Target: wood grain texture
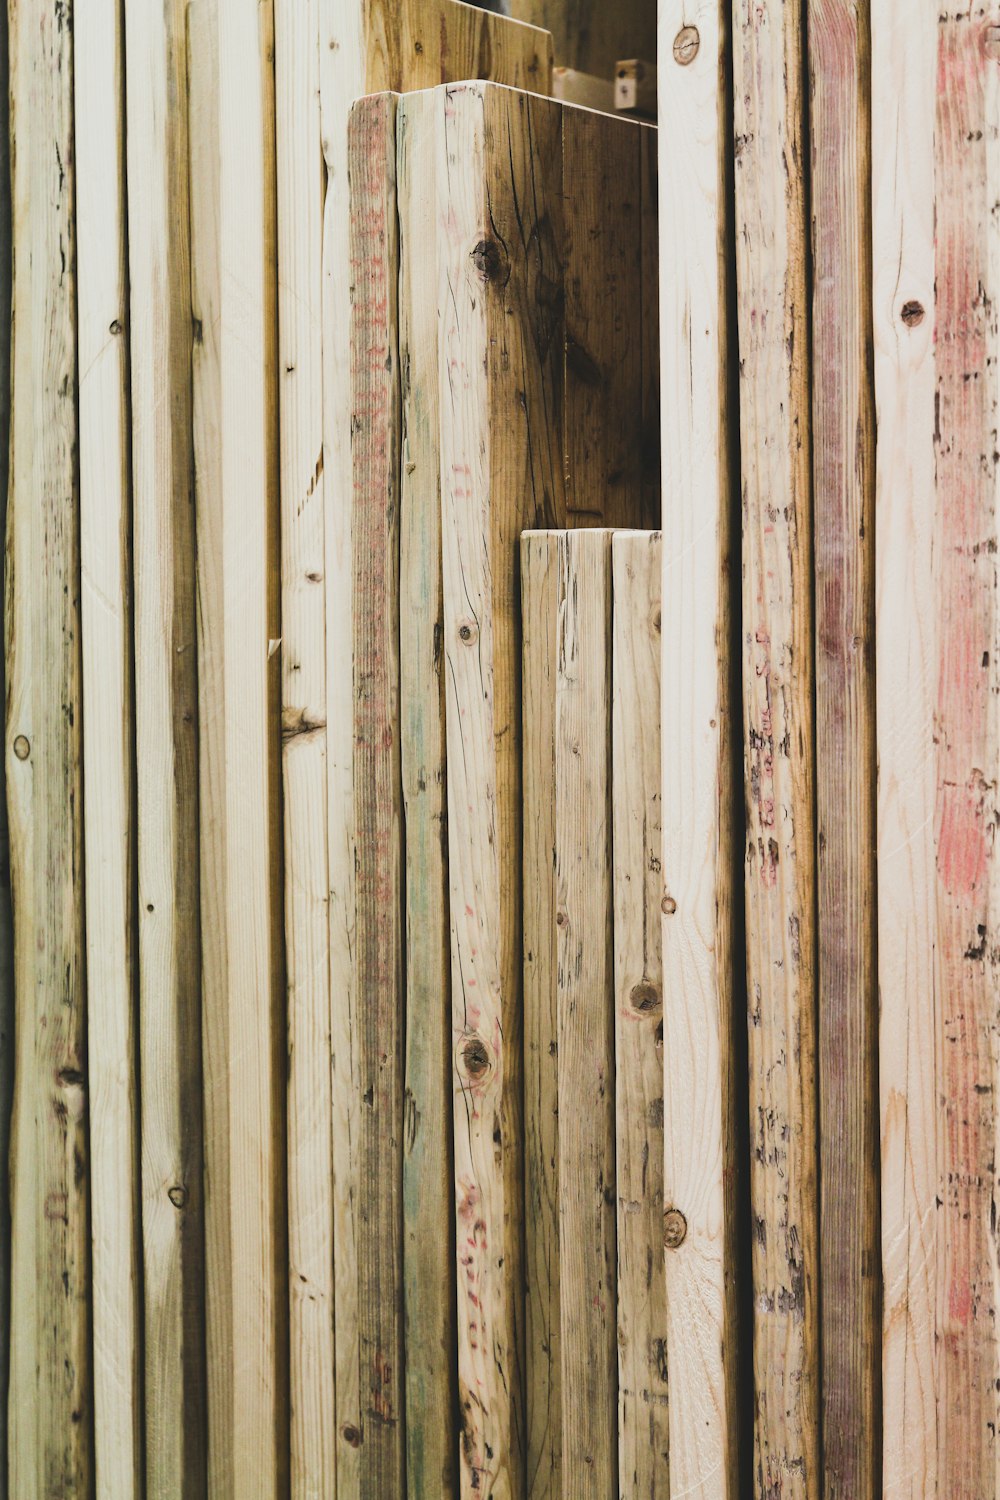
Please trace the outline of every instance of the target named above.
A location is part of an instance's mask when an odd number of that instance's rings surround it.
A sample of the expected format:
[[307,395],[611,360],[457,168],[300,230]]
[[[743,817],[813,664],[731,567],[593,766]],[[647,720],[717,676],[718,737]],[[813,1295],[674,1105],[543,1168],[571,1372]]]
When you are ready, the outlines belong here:
[[402,801],[399,710],[399,496],[398,228],[396,210],[396,97],[381,94],[357,103],[349,120],[348,167],[351,195],[352,319],[351,323],[354,612],[354,794],[356,839],[354,995],[359,1002],[351,1024],[358,1045],[360,1094],[356,1118],[359,1146],[358,1310],[361,1408],[361,1495],[388,1499],[405,1494],[402,1293],[402,1169],[404,977],[402,879]]
[[152,1498],[205,1493],[204,1234],[202,1181],[201,952],[198,855],[198,702],[195,531],[193,496],[191,273],[187,220],[176,207],[188,203],[187,78],[184,7],[173,4],[126,10],[128,208],[134,534],[140,1035],[142,1067],[142,1207],[147,1491]]
[[[11,1281],[10,1188],[10,1135],[14,1066],[14,944],[10,881],[10,847],[5,758],[0,757],[0,1500],[8,1497],[8,1403],[10,1360]],[[11,299],[12,244],[8,22],[7,7],[0,7],[0,98],[7,100],[7,107],[0,112],[0,327],[10,327]],[[9,485],[11,401],[0,402],[0,537],[6,537]],[[0,389],[10,390],[11,339],[0,340]],[[4,653],[0,652],[0,697],[7,704],[7,665]],[[6,576],[0,588],[5,602],[9,588]]]
[[441,1412],[457,1410],[455,1301],[454,1182],[451,1059],[450,925],[448,894],[439,430],[437,303],[420,293],[420,262],[435,255],[435,135],[424,118],[435,109],[434,94],[426,90],[410,99],[397,131],[397,183],[400,232],[399,356],[401,378],[400,585],[400,706],[403,796],[405,813],[406,995],[403,1167],[404,1277],[407,1493],[437,1493],[447,1500],[457,1494],[457,1448],[450,1425],[441,1421]]
[[[997,66],[1000,14],[991,4],[970,15],[947,7],[916,18],[894,5],[872,9],[873,285],[878,433],[876,466],[877,652],[880,668],[877,681],[880,1047],[882,1171],[884,1495],[994,1494],[996,1486],[997,1361],[994,1226],[997,1061],[994,840],[997,751],[996,457],[996,205],[1000,130]],[[897,50],[906,37],[906,69]]]
[[561,66],[553,68],[552,96],[562,102],[610,113],[614,113],[614,84],[611,77],[598,76]]
[[555,706],[560,574],[558,532],[525,532],[521,539],[523,839],[524,1069],[527,1494],[531,1500],[556,1500],[562,1493],[562,1414],[560,1334],[558,1026],[556,937]]
[[132,650],[131,486],[129,436],[123,26],[119,6],[99,0],[81,0],[74,17],[74,123],[76,180],[79,460],[84,782],[84,846],[88,991],[87,1048],[90,1094],[90,1122],[95,1490],[97,1495],[136,1500],[143,1494],[143,1430],[136,1000],[134,757]]
[[874,418],[871,376],[871,213],[869,8],[849,0],[813,0],[808,12],[812,231],[812,411],[816,665],[817,972],[821,1213],[823,1480],[827,1500],[872,1497],[878,1492],[880,1327],[878,1188],[877,984],[875,934],[874,512]]
[[[739,709],[732,658],[741,651],[733,629],[737,531],[732,512],[735,489],[730,461],[730,420],[727,235],[729,226],[727,80],[728,7],[715,0],[661,0],[659,65],[662,381],[669,398],[662,403],[663,535],[662,759],[664,1060],[670,1071],[664,1087],[664,1203],[685,1215],[687,1236],[666,1255],[667,1335],[671,1485],[675,1494],[735,1500],[740,1491],[740,1349],[736,1294],[738,1267],[745,1253],[737,1232],[736,1028],[746,1024],[736,1013],[743,987],[734,976],[744,963],[736,928],[740,900],[732,851],[738,838],[734,772]],[[696,25],[701,43],[694,59],[682,67],[673,58],[673,42],[686,25]]]
[[567,532],[560,542],[560,595],[558,616],[555,726],[557,994],[558,1031],[560,1334],[564,1492],[582,1498],[614,1495],[618,1486],[616,1169],[615,1164],[615,1052],[611,776],[611,532],[581,530]]
[[615,1087],[618,1249],[618,1399],[619,1495],[650,1500],[669,1494],[669,1418],[666,1356],[668,1317],[664,1260],[664,1234],[664,1058],[663,1039],[661,755],[660,694],[662,543],[660,533],[618,533],[612,540],[613,635],[612,764],[615,1002]]
[[596,0],[511,0],[510,13],[519,20],[546,27],[552,32],[555,62],[560,65],[612,80],[618,58],[655,57],[657,42],[657,14],[654,0],[622,0],[616,5],[605,5]]
[[275,7],[276,135],[279,339],[282,691],[286,982],[288,1017],[288,1169],[291,1494],[294,1500],[331,1500],[336,1493],[334,1367],[333,1179],[328,915],[325,552],[325,469],[323,448],[322,243],[326,170],[322,153],[319,87],[320,4],[279,1]]
[[77,459],[76,240],[74,211],[73,50],[70,14],[62,7],[33,14],[10,8],[10,74],[13,223],[13,319],[10,500],[8,509],[5,632],[7,664],[7,785],[15,930],[16,1068],[11,1147],[12,1272],[9,1489],[20,1500],[89,1496],[92,1491],[92,1391],[90,1345],[86,1026],[84,956],[79,510]]
[[737,294],[739,336],[743,523],[744,734],[747,814],[746,876],[754,1302],[755,1480],[759,1492],[809,1497],[819,1495],[818,1242],[815,1041],[815,858],[813,824],[813,671],[806,212],[804,190],[802,18],[797,5],[736,3],[733,10],[735,79]]
[[366,91],[414,91],[461,79],[483,79],[547,95],[551,93],[552,37],[543,25],[531,25],[455,0],[364,0]]

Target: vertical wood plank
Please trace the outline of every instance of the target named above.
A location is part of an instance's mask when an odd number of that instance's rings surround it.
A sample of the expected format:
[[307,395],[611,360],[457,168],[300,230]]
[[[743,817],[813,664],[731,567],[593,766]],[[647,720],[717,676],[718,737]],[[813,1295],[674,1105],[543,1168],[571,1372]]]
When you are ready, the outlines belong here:
[[325,475],[323,436],[322,291],[322,226],[326,171],[322,153],[319,87],[319,0],[303,4],[279,0],[275,7],[282,610],[282,709],[286,955],[288,1023],[288,1166],[291,1476],[292,1500],[331,1500],[336,1492],[335,1443],[331,1052],[328,923],[325,559]]
[[560,1331],[558,1035],[556,938],[555,713],[556,638],[559,606],[559,533],[527,532],[521,538],[523,780],[524,1087],[525,1191],[527,1493],[531,1500],[558,1500],[562,1493],[562,1419]]
[[874,421],[870,372],[871,284],[870,39],[868,6],[833,0],[812,0],[808,12],[811,138],[814,536],[816,623],[817,972],[820,1139],[824,1494],[828,1497],[873,1497],[878,1488],[879,1418],[877,1403],[880,1347],[878,1262],[877,983],[875,970]]
[[84,1498],[92,1489],[92,1394],[90,1350],[87,1108],[82,841],[79,499],[77,466],[76,259],[73,148],[73,46],[68,14],[57,8],[36,13],[10,7],[12,182],[14,236],[11,463],[7,540],[7,765],[15,935],[16,1069],[11,1146],[12,1258],[9,1492],[33,1500],[52,1494]]
[[666,1255],[667,1347],[671,1486],[676,1494],[736,1498],[740,1491],[739,1348],[736,1291],[738,1269],[735,1027],[743,953],[737,945],[735,738],[739,710],[729,653],[735,654],[733,580],[735,569],[730,444],[727,234],[729,216],[727,74],[729,7],[714,0],[659,0],[660,305],[663,389],[670,395],[662,404],[663,528],[662,744],[664,1061],[670,1072],[664,1085],[664,1206],[674,1212]]
[[129,168],[130,330],[134,528],[139,947],[143,1194],[142,1198],[146,1445],[146,1483],[149,1496],[203,1495],[205,1483],[204,1264],[198,843],[198,709],[195,524],[193,497],[191,274],[187,221],[177,208],[188,203],[187,76],[183,5],[170,3],[160,8],[126,8],[127,159]]
[[427,90],[400,102],[397,118],[398,205],[400,228],[399,356],[401,383],[400,621],[400,705],[402,774],[405,815],[406,985],[403,1179],[406,1447],[408,1494],[438,1493],[446,1500],[457,1494],[457,1446],[451,1424],[441,1422],[441,1411],[457,1411],[455,1299],[454,1178],[451,1067],[450,925],[448,895],[441,537],[437,307],[420,289],[425,266],[434,263],[436,224],[434,94]]
[[[8,1500],[8,1406],[10,1359],[11,1301],[11,1234],[10,1213],[11,1111],[14,1076],[14,946],[10,880],[10,845],[5,758],[0,758],[0,1500]],[[9,328],[11,315],[12,233],[11,198],[9,33],[7,7],[0,7],[0,100],[6,101],[0,111],[0,327]],[[8,393],[0,403],[0,537],[6,537],[10,471],[11,385],[11,339],[0,339],[0,388]],[[7,703],[7,664],[5,655],[0,652],[0,692]],[[2,586],[5,613],[11,584],[5,575]]]
[[87,1027],[90,1110],[94,1444],[96,1495],[136,1500],[143,1494],[140,1244],[135,999],[135,858],[131,560],[131,485],[129,443],[123,20],[118,4],[81,0],[74,17],[74,125],[77,192],[80,528],[84,781],[84,834],[88,1003]]
[[618,1418],[620,1495],[652,1500],[669,1493],[669,1421],[666,1355],[667,1307],[664,1261],[664,1084],[661,904],[663,888],[662,865],[660,686],[662,563],[661,535],[655,533],[620,533],[612,539],[613,636],[612,768],[615,991],[615,1079],[618,1249]]
[[351,192],[352,318],[351,322],[354,614],[353,646],[356,867],[355,960],[353,994],[358,1004],[352,1024],[359,1051],[359,1179],[358,1304],[361,1411],[361,1495],[389,1499],[404,1494],[402,1279],[403,973],[401,786],[399,720],[399,494],[398,231],[396,209],[396,96],[380,95],[358,102],[349,120],[348,167]]
[[578,529],[561,537],[555,721],[558,1085],[559,1242],[561,1306],[562,1473],[565,1493],[582,1497],[612,1496],[618,1485],[614,1033],[614,974],[610,780],[611,762],[611,533]]

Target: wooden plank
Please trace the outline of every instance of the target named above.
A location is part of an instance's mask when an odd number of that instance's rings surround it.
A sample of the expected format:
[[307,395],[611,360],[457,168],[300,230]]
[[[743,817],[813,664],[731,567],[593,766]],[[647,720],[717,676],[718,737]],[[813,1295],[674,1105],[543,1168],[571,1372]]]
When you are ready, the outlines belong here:
[[664,1267],[664,1067],[663,1036],[661,759],[660,690],[662,550],[660,533],[618,533],[612,540],[613,632],[614,639],[612,737],[616,1112],[618,1264],[618,1396],[619,1494],[653,1499],[669,1493],[669,1421],[666,1355],[668,1316]]
[[612,80],[617,59],[624,57],[655,57],[657,42],[657,8],[653,0],[620,0],[616,5],[608,5],[599,0],[511,0],[510,11],[516,19],[548,28],[552,32],[555,62],[560,65]]
[[733,11],[735,80],[737,295],[740,359],[743,532],[744,723],[748,822],[746,858],[747,950],[750,1028],[751,1183],[754,1263],[755,1469],[759,1488],[805,1497],[819,1494],[818,1243],[815,1039],[815,894],[810,454],[801,16],[794,6],[737,2]]
[[878,1492],[879,1282],[877,1059],[877,991],[875,937],[874,507],[874,417],[870,369],[871,288],[870,49],[867,8],[837,0],[813,0],[808,13],[811,136],[814,542],[816,617],[816,790],[821,1226],[823,1447],[825,1495],[872,1497]]
[[84,976],[79,522],[77,468],[76,260],[71,31],[61,10],[30,15],[16,6],[10,13],[12,180],[14,239],[11,458],[7,543],[7,782],[15,927],[16,1071],[11,1144],[12,1258],[9,1488],[21,1500],[90,1495],[92,1483],[87,1110]]
[[320,122],[319,1],[278,0],[275,8],[280,440],[282,695],[286,953],[288,1024],[288,1210],[289,1232],[291,1491],[293,1499],[331,1500],[336,1492],[335,1451],[331,1047],[328,935],[325,558],[325,489],[323,436],[322,291],[322,226],[325,179]]
[[610,77],[597,76],[566,67],[554,67],[553,72],[552,95],[563,102],[608,113],[614,113],[614,83]]
[[399,358],[401,376],[400,587],[400,704],[402,776],[405,814],[406,988],[403,1190],[407,1493],[439,1493],[446,1500],[457,1494],[457,1452],[454,1434],[440,1413],[457,1410],[451,1065],[450,923],[448,897],[440,484],[437,310],[435,301],[420,294],[418,266],[423,256],[435,256],[435,137],[425,118],[436,107],[432,92],[412,97],[397,130],[397,184],[400,233]]
[[655,120],[657,116],[657,68],[655,64],[641,59],[624,59],[616,64],[614,79],[614,107],[617,112]]
[[142,1199],[146,1446],[146,1485],[150,1497],[202,1493],[204,1482],[204,1263],[198,846],[198,686],[196,645],[195,520],[191,502],[192,439],[190,250],[185,221],[176,208],[188,199],[187,99],[184,7],[178,3],[155,9],[129,7],[126,15],[128,208],[134,534],[140,1037],[142,1065]]
[[670,396],[662,405],[663,491],[671,497],[663,512],[662,796],[663,854],[663,985],[672,1002],[664,1007],[665,1109],[664,1205],[674,1212],[666,1253],[667,1347],[671,1487],[675,1494],[735,1498],[741,1491],[741,1365],[736,1293],[737,1269],[746,1251],[738,1242],[737,1074],[742,1071],[737,1034],[744,1031],[739,980],[743,957],[737,926],[735,748],[739,709],[734,664],[741,654],[734,596],[738,534],[732,511],[736,491],[730,461],[730,402],[727,310],[730,128],[727,117],[727,7],[711,0],[695,12],[678,0],[661,6],[659,68],[666,80],[660,93],[661,289],[662,381]]
[[396,96],[378,95],[359,102],[349,120],[348,169],[351,188],[353,553],[355,610],[353,640],[356,875],[354,995],[364,998],[354,1018],[361,1097],[357,1115],[359,1168],[358,1303],[362,1455],[360,1494],[385,1498],[404,1495],[402,1284],[403,950],[400,732],[399,717],[399,488],[398,237],[395,194]]
[[521,541],[523,785],[524,827],[523,836],[524,1070],[527,1489],[529,1500],[558,1500],[562,1493],[562,1431],[559,1221],[558,1041],[556,929],[555,814],[555,686],[560,574],[558,532],[525,532]]
[[135,851],[131,610],[131,486],[129,440],[123,25],[118,5],[84,0],[74,15],[74,106],[78,267],[77,300],[79,380],[80,544],[83,702],[85,898],[88,982],[87,1047],[90,1094],[94,1456],[96,1494],[135,1500],[143,1493],[143,1429],[136,1021]]
[[555,723],[558,1075],[559,1139],[558,1148],[561,1315],[562,1471],[565,1493],[586,1498],[613,1495],[618,1482],[617,1253],[615,1185],[615,1054],[611,777],[611,532],[582,530],[567,532],[561,540]]
[[[887,664],[877,682],[880,1049],[882,1168],[884,1494],[993,1494],[996,1484],[997,1352],[993,1237],[997,1067],[994,841],[997,747],[996,444],[997,415],[995,277],[1000,16],[992,5],[975,22],[949,8],[911,22],[895,4],[872,12],[873,282],[877,413],[877,654]],[[905,33],[907,68],[897,52]]]
[[[12,1096],[14,1083],[14,941],[10,883],[10,847],[5,758],[0,758],[0,1498],[8,1500],[8,1412],[11,1312],[10,1137]],[[11,312],[12,244],[10,136],[10,79],[7,11],[0,7],[0,95],[8,104],[0,114],[0,326],[9,328]],[[6,538],[9,483],[11,404],[9,397],[0,403],[0,536]],[[0,389],[10,391],[11,340],[0,340]],[[0,694],[7,703],[7,667],[5,654],[0,651]],[[0,587],[6,609],[10,581],[5,577]]]
[[458,79],[484,79],[548,95],[552,89],[552,37],[542,24],[532,25],[456,0],[369,0],[364,10],[366,92],[420,90]]

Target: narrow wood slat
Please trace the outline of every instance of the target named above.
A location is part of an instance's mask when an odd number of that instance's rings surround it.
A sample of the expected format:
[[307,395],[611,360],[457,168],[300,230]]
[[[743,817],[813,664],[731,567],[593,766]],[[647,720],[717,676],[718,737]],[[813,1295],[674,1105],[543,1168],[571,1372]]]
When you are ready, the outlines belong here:
[[62,10],[31,14],[16,6],[10,12],[10,75],[14,244],[11,451],[6,610],[8,802],[15,925],[16,1071],[11,1144],[12,1258],[9,1488],[21,1500],[88,1496],[92,1486],[87,1109],[84,976],[79,521],[77,471],[76,257],[71,32]]
[[998,1365],[994,1233],[997,1058],[994,837],[998,741],[997,676],[996,298],[1000,13],[993,4],[971,17],[948,8],[918,17],[894,4],[872,10],[873,282],[877,416],[876,500],[880,1067],[882,1155],[883,1356],[883,1491],[886,1496],[995,1493],[997,1480]]
[[668,1319],[664,1259],[664,1102],[660,686],[662,559],[661,534],[621,532],[612,539],[613,632],[612,768],[615,992],[615,1081],[618,1251],[618,1396],[619,1494],[650,1500],[669,1493],[669,1430],[667,1348]]
[[561,538],[555,722],[557,997],[558,1032],[560,1335],[564,1493],[597,1498],[614,1494],[618,1479],[614,990],[611,775],[611,532],[580,529]]
[[446,1500],[457,1494],[457,1446],[452,1425],[441,1421],[441,1411],[457,1411],[455,1298],[454,1167],[452,1147],[450,937],[448,891],[441,540],[437,310],[435,301],[420,294],[420,265],[435,256],[436,204],[433,93],[423,92],[409,101],[397,132],[398,209],[400,228],[399,361],[401,375],[400,664],[401,758],[405,814],[406,994],[403,1166],[404,1282],[407,1493],[439,1493]]
[[657,8],[647,0],[623,0],[612,6],[593,0],[511,0],[510,11],[519,20],[547,27],[553,34],[554,53],[557,64],[606,78],[612,86],[616,62],[623,57],[655,57],[657,41]]
[[728,5],[709,0],[694,9],[680,0],[660,0],[659,63],[662,383],[669,395],[662,405],[663,523],[662,747],[664,1067],[665,1206],[676,1211],[666,1265],[671,1486],[676,1495],[735,1499],[741,1492],[741,1374],[737,1298],[738,1268],[747,1254],[738,1237],[737,1077],[742,1049],[737,1044],[743,953],[737,925],[735,747],[739,711],[734,665],[741,648],[733,626],[737,544],[730,453],[730,416],[727,239],[730,215],[727,55]]
[[[10,843],[6,783],[6,760],[0,758],[0,1310],[0,1500],[8,1500],[8,1409],[11,1315],[10,1134],[14,1068],[14,942],[10,879]],[[0,326],[10,327],[12,259],[9,36],[7,8],[0,8],[0,97],[8,102],[0,117]],[[11,401],[0,402],[0,536],[6,537],[9,493]],[[0,389],[10,390],[11,339],[0,340]],[[7,665],[5,655],[0,651],[0,694],[7,703]],[[6,576],[1,588],[5,602],[9,595],[10,587]]]
[[559,1223],[558,1030],[557,1000],[555,828],[555,685],[560,578],[558,532],[525,532],[521,539],[523,790],[524,1097],[527,1426],[526,1476],[528,1500],[557,1500],[562,1494],[562,1429]]
[[349,120],[348,167],[351,190],[352,319],[351,324],[354,624],[353,634],[355,827],[356,831],[354,1013],[360,1092],[356,1117],[359,1162],[358,1307],[361,1413],[361,1495],[390,1498],[404,1494],[402,1275],[403,971],[401,788],[399,704],[399,473],[398,236],[395,193],[396,96],[379,94],[357,104]]
[[334,1368],[333,1176],[328,921],[325,557],[325,468],[323,443],[322,244],[325,171],[322,153],[319,87],[319,0],[279,0],[275,7],[276,131],[280,432],[281,592],[285,917],[288,1023],[288,1179],[290,1351],[291,1492],[293,1500],[330,1500],[336,1494]]
[[871,285],[870,50],[868,8],[842,0],[812,0],[808,12],[813,260],[813,372],[812,429],[815,499],[817,891],[820,1129],[823,1444],[825,1496],[872,1498],[878,1491],[879,1283],[876,958],[875,953],[874,497],[874,418],[870,372]]
[[142,1200],[146,1445],[146,1483],[149,1496],[201,1495],[205,1479],[204,1306],[200,925],[198,851],[198,701],[195,522],[191,499],[193,446],[191,368],[192,350],[190,249],[186,218],[176,207],[188,202],[187,79],[184,8],[180,3],[159,8],[128,7],[125,16],[130,314],[134,535],[139,954],[143,1194]]
[[131,486],[129,440],[123,26],[118,5],[84,0],[74,15],[74,117],[78,267],[77,298],[79,381],[80,541],[83,704],[85,885],[87,956],[88,989],[87,1046],[90,1099],[94,1449],[96,1494],[136,1500],[143,1494],[143,1428],[136,1023],[135,849],[131,613]]

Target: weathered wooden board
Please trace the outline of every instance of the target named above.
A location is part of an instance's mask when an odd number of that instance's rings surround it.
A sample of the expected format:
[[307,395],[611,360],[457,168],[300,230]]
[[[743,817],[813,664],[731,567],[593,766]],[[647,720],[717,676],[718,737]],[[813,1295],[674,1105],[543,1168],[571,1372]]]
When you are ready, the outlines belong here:
[[291,1491],[293,1500],[331,1500],[336,1493],[335,1450],[331,1049],[328,932],[325,557],[325,486],[323,441],[322,246],[325,182],[319,102],[319,0],[276,0],[275,15],[276,132],[280,436],[282,700],[286,978],[288,1039],[288,1180],[290,1348]]
[[996,1493],[999,1358],[995,1275],[997,1023],[995,823],[998,750],[997,468],[997,199],[1000,135],[1000,13],[992,4],[974,15],[948,7],[917,15],[894,2],[872,10],[873,284],[877,418],[876,547],[880,1046],[883,1278],[883,1491],[886,1496]]
[[84,841],[88,994],[87,1049],[90,1096],[94,1461],[97,1493],[136,1500],[143,1494],[139,1150],[136,1031],[135,852],[131,611],[131,501],[129,439],[123,25],[119,6],[100,0],[82,0],[74,15],[74,121],[76,192],[80,532],[84,782]]
[[[198,357],[195,366],[199,573],[202,748],[203,925],[206,969],[205,1071],[211,1109],[206,1121],[206,1211],[211,1274],[208,1279],[209,1474],[211,1492],[281,1496],[287,1486],[287,1291],[284,1110],[286,1068],[281,934],[279,748],[278,534],[273,46],[270,5],[247,9],[222,0],[191,16],[193,276]],[[218,696],[206,700],[209,682]]]
[[734,594],[739,533],[731,459],[727,263],[730,206],[727,59],[728,5],[709,0],[694,11],[680,0],[662,0],[659,19],[662,387],[671,394],[662,404],[663,518],[662,750],[664,1059],[669,1071],[664,1090],[665,1206],[674,1213],[666,1251],[667,1338],[671,1484],[674,1494],[735,1499],[740,1493],[741,1379],[736,1287],[747,1247],[738,1243],[737,1062],[743,959],[736,915],[740,907],[733,851],[738,834],[735,773],[738,708],[735,667],[741,653]]
[[187,79],[184,5],[173,3],[159,8],[127,7],[125,18],[131,379],[134,534],[139,963],[142,1132],[142,1195],[146,1456],[146,1483],[149,1496],[200,1495],[204,1484],[205,1444],[200,921],[198,865],[198,696],[194,510],[192,504],[191,273],[187,219],[176,208],[188,202]]
[[655,0],[620,0],[612,6],[599,0],[511,0],[510,11],[519,20],[548,28],[552,33],[555,62],[560,65],[605,78],[611,83],[618,58],[655,57],[657,44],[657,9]]
[[399,362],[401,375],[400,586],[400,709],[405,820],[406,964],[405,1094],[403,1149],[404,1281],[407,1493],[435,1493],[448,1500],[457,1493],[457,1442],[440,1412],[457,1410],[455,1302],[454,1186],[452,1145],[450,939],[448,891],[444,705],[437,311],[435,300],[420,294],[420,258],[435,255],[435,133],[414,123],[435,105],[434,94],[423,92],[411,98],[397,133],[397,184],[400,233]]
[[556,886],[555,765],[557,636],[560,580],[558,532],[525,532],[521,539],[523,842],[523,937],[526,1350],[526,1483],[529,1500],[554,1500],[562,1494],[562,1423],[560,1325],[558,1055]]
[[874,415],[870,364],[871,284],[870,47],[868,8],[845,0],[812,0],[808,12],[811,160],[814,537],[816,693],[817,959],[822,1316],[821,1320],[824,1494],[870,1500],[878,1493],[880,1328],[879,1317],[877,998],[875,933],[874,512]]
[[652,1500],[669,1492],[669,1420],[666,1356],[668,1320],[664,1258],[664,1062],[663,1041],[661,756],[660,691],[662,548],[660,533],[621,532],[612,539],[613,634],[612,767],[615,999],[615,1081],[618,1251],[618,1400],[619,1494]]
[[15,926],[16,1066],[11,1148],[12,1266],[9,1490],[21,1500],[89,1496],[92,1483],[92,1396],[90,1348],[87,1099],[85,1032],[79,514],[77,465],[76,254],[71,30],[61,9],[32,14],[15,6],[10,13],[10,79],[14,240],[11,449],[5,625],[7,668],[7,784]]
[[[0,1309],[0,1498],[8,1500],[8,1396],[10,1363],[11,1253],[10,1222],[10,1130],[14,1067],[13,918],[10,895],[10,850],[5,757],[0,757]],[[0,112],[0,327],[10,327],[12,226],[11,215],[8,17],[5,8],[0,13],[0,96],[7,101],[7,108]],[[0,402],[0,537],[6,537],[9,474],[11,401]],[[8,337],[0,341],[0,389],[10,390],[11,342]],[[5,705],[7,700],[7,668],[5,654],[0,651],[0,694]],[[0,585],[0,595],[6,602],[11,589],[6,577]]]
[[736,155],[735,182],[743,520],[744,737],[747,816],[746,877],[753,1242],[756,1483],[761,1492],[813,1497],[820,1492],[818,1384],[819,1336],[815,1022],[815,897],[810,414],[808,368],[807,230],[804,177],[802,16],[798,7],[775,0],[762,4],[736,0],[733,11]]

